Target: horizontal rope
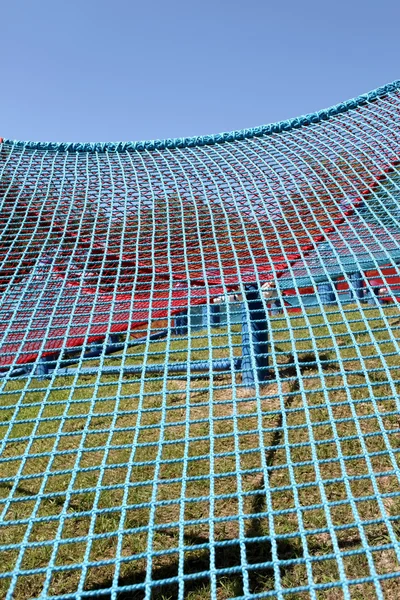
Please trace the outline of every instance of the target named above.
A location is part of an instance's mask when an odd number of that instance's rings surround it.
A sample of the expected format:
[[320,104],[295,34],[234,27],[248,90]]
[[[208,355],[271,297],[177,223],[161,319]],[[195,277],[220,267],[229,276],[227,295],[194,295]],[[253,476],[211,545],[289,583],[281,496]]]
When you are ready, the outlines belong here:
[[32,141],[18,141],[4,138],[4,143],[35,150],[70,152],[107,152],[146,151],[203,146],[223,143],[270,135],[317,123],[356,108],[399,89],[400,85],[400,79],[390,83],[355,98],[338,104],[326,109],[295,118],[277,122],[272,124],[251,128],[211,135],[182,138],[173,138],[161,140],[153,140],[133,142],[77,143],[36,142]]

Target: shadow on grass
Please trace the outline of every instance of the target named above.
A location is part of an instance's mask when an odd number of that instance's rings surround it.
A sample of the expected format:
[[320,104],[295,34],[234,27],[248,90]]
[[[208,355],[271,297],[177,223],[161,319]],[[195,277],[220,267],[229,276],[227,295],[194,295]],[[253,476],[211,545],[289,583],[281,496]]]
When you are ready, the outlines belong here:
[[[272,564],[273,560],[271,543],[265,537],[265,516],[253,516],[245,530],[246,563],[255,567],[247,570],[249,590],[252,595],[274,589],[275,575]],[[190,551],[191,556],[184,559],[183,570],[186,577],[184,584],[184,598],[196,592],[201,596],[208,597],[209,591],[205,586],[209,583],[211,558],[209,549],[204,549],[205,544],[211,543],[207,537],[187,535],[184,543],[194,549]],[[228,544],[215,546],[215,568],[219,570],[226,569],[236,569],[217,577],[218,581],[229,584],[230,597],[240,596],[244,594],[242,573],[245,569],[242,560],[241,548],[237,540],[227,539]],[[300,355],[296,363],[293,356],[288,355],[288,361],[280,372],[283,377],[294,378],[285,401],[286,408],[290,408],[295,398],[295,392],[299,390],[299,377],[307,370],[318,368],[319,363],[324,370],[337,369],[336,363],[329,360],[329,353],[317,356],[311,352]],[[178,583],[165,581],[178,576],[179,560],[171,557],[169,564],[153,568],[151,600],[165,600],[177,598],[179,593]],[[276,554],[279,561],[288,561],[303,558],[300,542],[277,539],[276,544]],[[255,493],[251,510],[251,515],[266,514],[265,480],[263,476],[253,489]],[[280,416],[270,449],[266,457],[267,468],[273,466],[277,450],[282,445],[283,429],[283,417]],[[144,584],[146,577],[146,571],[142,569],[119,579],[120,588]],[[96,590],[96,596],[105,600],[111,600],[110,590],[113,581],[109,579],[86,589],[92,591]],[[142,600],[145,596],[144,585],[142,589],[118,592],[118,600]],[[279,565],[280,578],[293,569],[294,565]],[[312,548],[316,552],[324,552],[325,546]],[[354,540],[348,544],[344,541],[343,546],[356,544]],[[203,547],[196,551],[196,544]]]
[[[191,576],[195,578],[184,579],[184,595],[185,599],[190,593],[204,591],[204,586],[210,582],[210,551],[205,549],[191,552],[197,555],[184,560],[183,571],[186,577]],[[241,570],[241,549],[238,543],[215,547],[215,569],[224,569],[237,568],[235,573],[225,574],[217,578],[229,583],[235,596],[243,595],[243,584]],[[152,600],[164,600],[177,598],[179,593],[178,583],[169,583],[164,581],[178,576],[178,560],[173,560],[167,565],[153,569],[152,576]],[[246,558],[247,564],[256,564],[272,562],[271,544],[267,541],[252,542],[250,535],[258,529],[250,527],[249,536],[246,540]],[[273,589],[274,574],[272,566],[255,568],[248,571],[250,593],[256,593],[265,590],[268,578],[270,582],[270,589]],[[143,584],[146,577],[146,571],[142,569],[127,576],[120,578],[118,583],[120,587],[125,587]],[[299,557],[298,549],[288,543],[277,542],[277,552],[280,560],[288,560]],[[105,600],[111,600],[110,590],[113,581],[109,579],[96,586],[84,588],[88,591],[96,590],[96,597]],[[117,594],[118,600],[142,600],[145,596],[144,588],[139,590],[121,591]],[[192,547],[199,544],[209,544],[208,537],[187,536],[186,540]],[[280,571],[283,576],[286,569],[280,566]],[[101,592],[102,587],[105,591]]]

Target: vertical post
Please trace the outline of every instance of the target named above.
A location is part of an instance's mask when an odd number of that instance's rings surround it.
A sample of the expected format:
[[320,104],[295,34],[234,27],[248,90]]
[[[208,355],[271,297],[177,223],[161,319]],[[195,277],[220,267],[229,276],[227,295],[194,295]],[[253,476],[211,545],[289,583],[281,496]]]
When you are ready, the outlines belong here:
[[[257,380],[261,383],[266,381],[271,377],[268,368],[268,319],[266,311],[263,304],[260,289],[256,284],[246,285],[243,299],[242,314],[242,382],[248,388],[254,388]],[[253,363],[254,356],[256,370],[254,372]]]
[[174,329],[176,335],[186,335],[188,331],[188,313],[187,309],[175,315],[175,325]]
[[361,300],[364,298],[363,277],[361,271],[357,271],[350,274],[349,275],[350,286],[349,287],[352,298],[355,299]]
[[92,357],[99,356],[102,354],[104,344],[106,344],[105,353],[111,353],[114,345],[119,343],[119,334],[111,334],[103,341],[99,341],[92,344],[89,349],[91,353]]
[[203,327],[207,327],[209,321],[211,327],[216,327],[220,325],[221,319],[221,314],[220,305],[211,303],[212,304],[207,304],[203,306]]
[[174,318],[174,322],[173,333],[176,335],[180,335],[180,331],[181,319],[180,313],[176,314]]
[[49,371],[48,365],[46,363],[48,359],[47,357],[43,356],[40,357],[40,358],[34,366],[33,371],[33,375],[38,376],[40,376],[47,375]]
[[203,328],[207,328],[208,322],[208,304],[204,304],[202,307],[202,326]]
[[228,323],[228,310],[229,312],[229,317],[231,324],[241,324],[242,320],[243,304],[236,301],[233,302],[226,305],[226,320]]
[[[48,275],[53,259],[45,253],[38,260],[34,268],[34,275],[33,279],[36,280],[34,286],[35,291],[39,289],[40,283],[44,284]],[[38,376],[47,375],[49,371],[49,366],[45,363],[53,358],[41,355],[36,363],[33,367],[32,374]],[[46,297],[41,297],[39,301],[39,310],[42,309],[47,312],[46,307]]]
[[106,348],[105,352],[108,353],[112,352],[113,348],[114,345],[119,343],[119,335],[117,334],[111,334],[108,336]]
[[336,301],[335,289],[333,284],[330,280],[329,282],[320,283],[317,287],[318,292],[322,305],[329,305],[335,303]]
[[182,312],[181,321],[181,335],[187,335],[188,331],[188,309],[186,309],[186,310]]
[[[325,282],[318,284],[317,289],[320,300],[323,305],[328,305],[332,304],[336,302],[336,298],[334,282],[329,277],[329,280]],[[320,244],[319,249],[321,260],[321,265],[326,271],[327,267],[326,262],[328,263],[335,257],[334,252],[334,248],[331,242],[327,241]]]
[[218,327],[220,324],[221,320],[220,309],[220,305],[218,304],[212,304],[214,303],[210,304],[210,322],[212,327]]

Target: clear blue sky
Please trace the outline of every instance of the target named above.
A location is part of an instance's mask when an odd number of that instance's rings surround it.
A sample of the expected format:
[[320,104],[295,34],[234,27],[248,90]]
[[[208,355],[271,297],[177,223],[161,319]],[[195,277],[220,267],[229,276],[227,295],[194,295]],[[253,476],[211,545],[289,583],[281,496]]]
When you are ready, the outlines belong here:
[[122,141],[200,135],[260,125],[314,111],[368,91],[400,77],[400,0],[340,0],[333,2],[321,0],[85,0],[1,0],[0,136],[16,139],[50,141]]

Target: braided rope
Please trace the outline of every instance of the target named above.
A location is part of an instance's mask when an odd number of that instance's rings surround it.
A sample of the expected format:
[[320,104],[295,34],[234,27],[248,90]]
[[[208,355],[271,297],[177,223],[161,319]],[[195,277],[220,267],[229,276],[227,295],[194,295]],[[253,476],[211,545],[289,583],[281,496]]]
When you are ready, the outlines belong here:
[[396,91],[400,88],[400,79],[332,107],[295,118],[281,121],[268,125],[211,135],[182,138],[173,138],[161,140],[152,140],[133,142],[97,143],[67,143],[20,141],[5,139],[1,141],[28,149],[73,152],[101,152],[148,151],[203,146],[245,140],[250,138],[267,136],[277,133],[285,132],[305,126],[319,123],[335,116],[345,113]]

